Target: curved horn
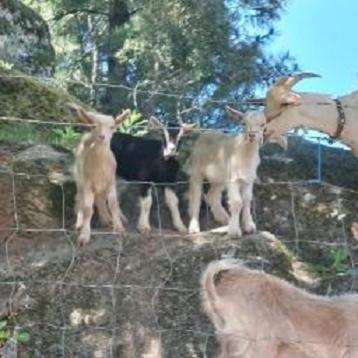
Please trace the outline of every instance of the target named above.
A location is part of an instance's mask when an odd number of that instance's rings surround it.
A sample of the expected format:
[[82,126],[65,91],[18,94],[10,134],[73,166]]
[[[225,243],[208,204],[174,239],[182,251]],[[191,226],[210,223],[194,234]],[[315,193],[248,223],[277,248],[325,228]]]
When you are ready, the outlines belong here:
[[248,104],[261,106],[265,105],[265,101],[267,100],[263,97],[259,97],[261,98],[251,98],[244,101],[244,103],[247,103]]
[[237,110],[229,106],[226,106],[225,108],[229,113],[230,114],[236,119],[239,119],[240,120],[244,114],[244,113]]
[[283,86],[286,90],[290,89],[296,84],[303,79],[308,78],[320,78],[321,76],[317,74],[308,72],[302,72],[304,73],[297,74],[292,76],[284,77],[278,80],[274,85],[275,86]]
[[82,123],[88,124],[92,124],[96,123],[96,114],[93,112],[85,110],[83,107],[74,103],[67,103],[67,106],[76,111],[78,118]]
[[164,127],[164,126],[157,117],[156,117],[152,115],[149,120],[148,122],[149,128],[155,128],[153,129],[157,128],[158,130],[158,128],[163,129]]

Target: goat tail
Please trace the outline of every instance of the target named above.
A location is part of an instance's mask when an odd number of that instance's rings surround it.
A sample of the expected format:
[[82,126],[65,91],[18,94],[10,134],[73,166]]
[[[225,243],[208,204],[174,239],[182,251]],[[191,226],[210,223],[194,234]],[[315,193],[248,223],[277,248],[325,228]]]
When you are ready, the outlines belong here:
[[217,328],[223,328],[225,324],[225,318],[221,315],[219,305],[220,307],[220,297],[217,291],[215,280],[216,275],[223,271],[232,270],[236,270],[240,268],[240,264],[239,260],[233,259],[223,259],[221,260],[213,261],[208,265],[202,275],[201,280],[201,284],[202,300],[204,309],[213,322]]

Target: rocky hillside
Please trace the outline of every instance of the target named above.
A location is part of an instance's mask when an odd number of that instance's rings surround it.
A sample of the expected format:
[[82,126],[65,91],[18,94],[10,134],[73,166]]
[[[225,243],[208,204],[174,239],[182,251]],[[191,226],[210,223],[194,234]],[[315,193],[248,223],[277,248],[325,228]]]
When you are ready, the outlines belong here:
[[32,10],[26,6],[19,0],[1,0],[0,5],[0,61],[10,64],[14,68],[29,74],[34,74],[44,76],[52,76],[54,69],[54,65],[55,53],[51,43],[50,33],[46,22]]
[[[259,232],[236,241],[228,239],[225,230],[213,232],[217,225],[203,202],[200,220],[205,233],[195,236],[179,236],[174,232],[160,189],[154,198],[152,213],[153,233],[147,237],[136,234],[135,228],[138,212],[138,185],[119,182],[122,208],[128,219],[128,233],[121,238],[105,233],[109,228],[102,227],[94,220],[95,230],[90,245],[78,249],[73,228],[74,216],[73,212],[75,187],[71,173],[73,158],[72,151],[60,145],[49,145],[47,136],[40,136],[45,131],[52,133],[53,127],[45,123],[29,136],[33,142],[21,139],[25,129],[0,122],[0,165],[0,354],[9,357],[63,357],[180,358],[217,357],[218,347],[212,327],[201,310],[199,286],[200,274],[205,265],[213,259],[223,257],[239,257],[251,266],[261,268],[317,293],[330,294],[357,290],[358,283],[355,265],[358,249],[349,229],[352,222],[358,220],[358,160],[348,152],[322,146],[322,183],[317,182],[317,146],[298,138],[290,139],[288,152],[284,152],[273,144],[262,149],[262,164],[259,171],[260,181],[255,188],[254,212]],[[71,122],[74,118],[65,105],[73,97],[44,83],[25,78],[19,79],[0,77],[1,116],[16,116],[33,119]],[[188,223],[187,183],[176,185],[184,220]],[[183,147],[182,164],[188,157],[195,136],[186,140]],[[182,172],[179,180],[188,180]]]

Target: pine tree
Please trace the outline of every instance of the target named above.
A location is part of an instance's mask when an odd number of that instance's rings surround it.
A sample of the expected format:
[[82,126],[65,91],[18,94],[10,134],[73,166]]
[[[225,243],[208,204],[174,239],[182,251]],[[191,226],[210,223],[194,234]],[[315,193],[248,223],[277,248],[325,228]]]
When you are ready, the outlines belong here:
[[[169,119],[178,118],[180,113],[204,124],[215,124],[221,118],[223,105],[209,100],[216,99],[237,102],[253,93],[258,86],[264,86],[277,76],[294,70],[298,67],[288,53],[273,55],[267,52],[267,46],[275,36],[274,22],[278,19],[286,4],[284,0],[41,0],[42,4],[38,9],[53,14],[49,21],[57,51],[57,75],[82,80],[91,84],[86,91],[76,85],[72,89],[86,100],[106,111],[116,113],[121,108],[136,105],[145,116],[158,113]],[[124,89],[100,87],[95,85],[96,81],[136,88],[134,93]],[[180,97],[161,96],[158,93],[177,93]],[[26,0],[30,5],[35,6],[33,0]]]

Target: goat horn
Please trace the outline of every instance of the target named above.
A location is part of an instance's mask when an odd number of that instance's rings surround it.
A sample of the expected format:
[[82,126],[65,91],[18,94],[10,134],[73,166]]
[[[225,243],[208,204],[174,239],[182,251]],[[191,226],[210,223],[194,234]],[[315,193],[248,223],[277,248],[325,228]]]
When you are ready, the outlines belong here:
[[258,105],[260,106],[265,105],[265,101],[266,99],[261,97],[259,98],[252,98],[245,100],[245,103],[254,105]]
[[236,118],[236,119],[241,118],[244,114],[241,112],[229,106],[226,106],[225,108],[229,113],[230,114]]
[[77,111],[81,106],[75,103],[71,102],[67,102],[66,105],[73,110],[76,110]]
[[290,89],[297,83],[303,79],[308,78],[320,78],[321,76],[317,74],[308,72],[302,72],[304,73],[297,74],[292,76],[284,77],[280,79],[276,82],[274,86],[282,86],[286,89],[288,90]]

